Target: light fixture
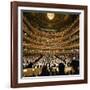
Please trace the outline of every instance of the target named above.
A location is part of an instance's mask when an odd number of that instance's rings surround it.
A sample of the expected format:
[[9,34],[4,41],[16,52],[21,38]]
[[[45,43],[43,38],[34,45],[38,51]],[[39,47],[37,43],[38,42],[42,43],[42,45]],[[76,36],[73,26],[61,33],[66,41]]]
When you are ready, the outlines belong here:
[[24,69],[23,72],[27,72],[27,69]]
[[55,14],[53,13],[47,13],[47,16],[49,20],[53,20],[55,16]]

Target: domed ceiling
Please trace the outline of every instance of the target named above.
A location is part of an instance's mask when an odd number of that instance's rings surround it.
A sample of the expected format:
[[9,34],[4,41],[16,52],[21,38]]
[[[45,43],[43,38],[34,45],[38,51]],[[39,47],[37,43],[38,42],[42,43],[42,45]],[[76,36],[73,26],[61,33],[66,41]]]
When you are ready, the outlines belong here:
[[71,23],[75,22],[74,21],[78,16],[78,14],[65,13],[59,12],[43,12],[39,11],[41,12],[37,11],[38,12],[35,11],[31,11],[33,12],[30,12],[26,13],[28,12],[23,12],[23,15],[26,16],[27,19],[31,24],[33,26],[36,28],[40,29],[38,30],[49,31],[53,31],[58,32],[59,30],[59,32],[66,29],[67,28],[71,25]]

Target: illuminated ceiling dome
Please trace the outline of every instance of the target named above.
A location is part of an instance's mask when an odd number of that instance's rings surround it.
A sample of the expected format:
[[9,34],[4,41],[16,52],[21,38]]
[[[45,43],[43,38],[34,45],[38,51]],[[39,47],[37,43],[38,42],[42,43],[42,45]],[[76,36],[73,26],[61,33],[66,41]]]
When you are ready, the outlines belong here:
[[40,12],[42,11],[38,12],[40,11],[36,12],[32,11],[33,12],[27,12],[29,13],[25,12],[23,13],[24,17],[25,15],[27,19],[31,24],[32,26],[39,29],[39,30],[48,31],[59,31],[59,32],[64,30],[70,26],[78,16],[77,14],[75,15],[69,13],[65,13],[53,12]]
[[47,16],[49,20],[53,20],[55,16],[55,14],[53,13],[47,13]]

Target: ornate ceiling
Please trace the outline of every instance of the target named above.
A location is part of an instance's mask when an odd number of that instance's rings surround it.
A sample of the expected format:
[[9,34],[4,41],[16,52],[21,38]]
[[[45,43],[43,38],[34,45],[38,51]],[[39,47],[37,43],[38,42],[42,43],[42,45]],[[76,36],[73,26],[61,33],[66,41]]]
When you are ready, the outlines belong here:
[[[27,19],[31,24],[33,26],[39,29],[39,30],[48,31],[62,31],[69,27],[78,16],[79,15],[75,14],[77,15],[68,13],[56,12],[41,12],[37,11],[39,12],[33,11],[32,12],[28,12],[27,14],[27,12],[23,12],[23,15],[27,17]],[[50,14],[52,15],[53,14],[54,15],[53,19],[52,17],[51,15],[52,20],[51,18],[51,21],[48,17],[48,13],[50,17]]]

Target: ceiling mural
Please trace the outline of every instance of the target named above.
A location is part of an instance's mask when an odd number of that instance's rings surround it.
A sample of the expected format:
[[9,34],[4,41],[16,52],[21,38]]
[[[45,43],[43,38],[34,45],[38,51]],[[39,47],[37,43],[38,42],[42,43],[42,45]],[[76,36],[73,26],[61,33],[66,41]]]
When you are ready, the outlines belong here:
[[61,13],[57,12],[59,13],[53,12],[36,12],[32,11],[34,12],[28,12],[30,13],[24,12],[23,15],[24,15],[28,18],[27,19],[31,24],[33,26],[39,29],[39,30],[48,31],[61,31],[69,27],[78,16],[77,14],[75,15],[76,14],[65,13]]

